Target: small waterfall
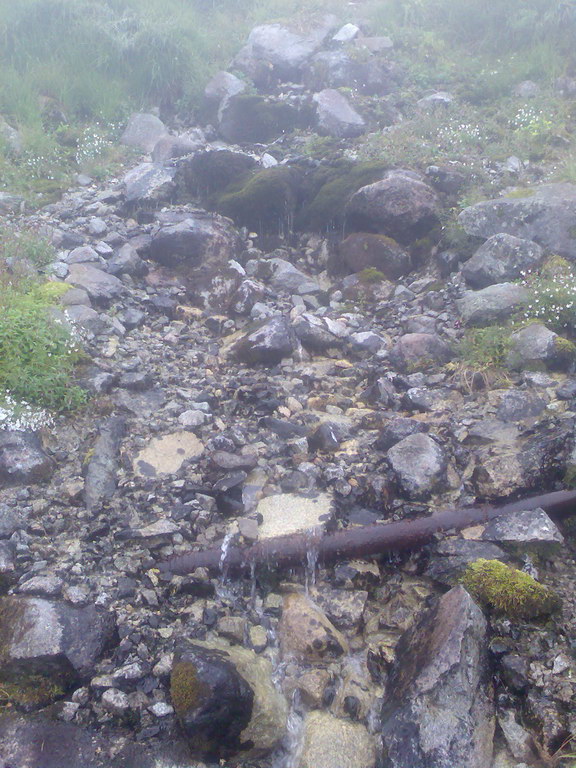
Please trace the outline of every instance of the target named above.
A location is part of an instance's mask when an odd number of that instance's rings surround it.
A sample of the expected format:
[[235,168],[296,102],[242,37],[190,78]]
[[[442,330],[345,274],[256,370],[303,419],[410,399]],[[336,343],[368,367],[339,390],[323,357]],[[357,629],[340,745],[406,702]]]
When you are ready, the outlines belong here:
[[299,761],[302,743],[303,729],[303,714],[301,710],[298,692],[295,692],[292,698],[291,706],[287,722],[287,728],[285,736],[280,747],[272,758],[271,768],[296,768]]
[[234,529],[228,531],[224,537],[221,544],[221,551],[219,564],[222,575],[222,582],[225,582],[227,579],[227,572],[226,559],[233,539],[235,534]]

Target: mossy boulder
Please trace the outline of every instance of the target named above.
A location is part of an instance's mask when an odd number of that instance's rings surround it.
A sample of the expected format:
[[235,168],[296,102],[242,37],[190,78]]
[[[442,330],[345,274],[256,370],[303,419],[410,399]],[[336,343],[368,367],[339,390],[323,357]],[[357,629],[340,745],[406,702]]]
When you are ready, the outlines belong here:
[[468,566],[461,580],[464,587],[480,604],[498,614],[502,614],[512,619],[529,619],[547,615],[559,609],[561,600],[554,592],[538,582],[530,575],[496,560],[480,559]]
[[355,164],[345,159],[340,159],[329,165],[322,166],[308,176],[305,200],[297,219],[297,225],[299,229],[323,230],[342,227],[346,218],[346,206],[353,194],[362,187],[382,179],[389,165],[383,161],[374,161]]
[[257,166],[257,159],[248,153],[223,149],[200,151],[183,161],[180,165],[180,175],[186,190],[209,205],[214,202],[214,197],[232,184],[248,178],[250,174]]
[[292,230],[294,216],[301,194],[302,174],[298,169],[285,167],[275,167],[262,170],[247,178],[229,186],[218,198],[217,209],[223,214],[233,219],[237,225],[246,227],[262,234],[285,234]]
[[340,258],[344,266],[355,273],[362,273],[369,269],[374,269],[381,273],[383,277],[394,280],[408,273],[411,268],[411,257],[395,240],[384,235],[365,233],[352,233],[340,245]]
[[560,336],[541,323],[533,322],[511,336],[507,361],[509,367],[516,370],[539,370],[566,371],[576,362],[576,346],[570,341]]
[[91,606],[76,608],[67,604],[36,598],[5,597],[0,599],[0,692],[4,701],[10,702],[28,710],[44,706],[64,694],[71,686],[89,678],[93,674],[96,661],[114,638],[114,621],[112,615]]
[[239,94],[228,99],[222,104],[219,114],[219,132],[225,140],[234,143],[263,143],[274,139],[299,127],[304,127],[311,122],[312,116],[306,114],[296,107],[284,101],[252,94]]
[[220,641],[211,643],[198,641],[192,645],[182,646],[176,650],[171,676],[171,698],[180,725],[185,734],[193,756],[210,760],[225,759],[239,753],[254,755],[264,754],[275,747],[284,734],[287,716],[287,706],[283,697],[276,691],[271,681],[272,668],[268,661],[259,657],[252,651],[230,646]]

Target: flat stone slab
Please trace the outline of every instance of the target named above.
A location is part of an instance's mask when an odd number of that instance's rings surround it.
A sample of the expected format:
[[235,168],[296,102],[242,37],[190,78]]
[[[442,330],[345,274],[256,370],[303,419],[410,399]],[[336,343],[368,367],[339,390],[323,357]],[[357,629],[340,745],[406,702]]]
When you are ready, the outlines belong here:
[[152,478],[162,475],[175,474],[182,466],[184,462],[200,458],[204,451],[204,444],[189,431],[179,431],[162,437],[152,439],[146,447],[136,457],[134,461],[134,471],[139,476]]
[[308,532],[323,527],[332,516],[332,496],[328,494],[321,494],[314,498],[309,498],[293,494],[281,494],[266,497],[259,502],[257,512],[264,519],[258,530],[259,539],[263,539],[286,535]]

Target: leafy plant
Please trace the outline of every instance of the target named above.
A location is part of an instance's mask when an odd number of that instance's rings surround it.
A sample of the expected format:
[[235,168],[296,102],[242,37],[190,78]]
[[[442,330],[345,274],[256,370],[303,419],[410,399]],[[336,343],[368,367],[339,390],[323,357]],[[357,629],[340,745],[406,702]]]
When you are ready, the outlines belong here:
[[576,274],[570,264],[562,258],[556,257],[549,261],[539,273],[528,273],[525,277],[525,283],[530,295],[525,314],[526,320],[538,320],[554,330],[573,334],[576,330]]

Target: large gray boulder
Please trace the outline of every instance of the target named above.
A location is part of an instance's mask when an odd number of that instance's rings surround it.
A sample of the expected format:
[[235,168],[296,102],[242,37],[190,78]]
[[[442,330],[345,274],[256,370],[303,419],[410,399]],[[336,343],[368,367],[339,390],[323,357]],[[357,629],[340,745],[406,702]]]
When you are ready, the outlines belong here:
[[234,345],[232,349],[233,354],[241,361],[250,364],[262,363],[268,365],[275,365],[291,354],[295,346],[294,334],[285,318],[280,316],[274,316],[261,324],[255,329],[243,335]]
[[232,73],[225,71],[220,71],[213,76],[205,87],[204,91],[204,95],[207,101],[215,105],[219,105],[223,100],[244,92],[246,89],[246,83]]
[[319,91],[326,88],[351,88],[362,93],[370,95],[385,95],[393,91],[396,86],[396,77],[391,66],[374,56],[360,56],[352,54],[346,50],[320,51],[304,66],[303,79],[308,88],[314,91]]
[[277,80],[291,81],[299,80],[302,67],[309,58],[320,49],[330,34],[337,26],[336,18],[328,15],[309,24],[306,32],[295,31],[279,23],[261,25],[253,28],[249,35],[246,45],[242,48],[234,60],[234,67],[250,76],[258,86],[265,86]]
[[77,682],[88,678],[93,674],[96,662],[113,639],[115,624],[112,614],[98,609],[93,605],[80,608],[61,602],[55,602],[40,598],[5,597],[0,599],[0,680],[18,684],[11,697],[19,703],[34,703],[34,696],[38,695],[38,704],[58,695],[58,689],[65,689]]
[[410,499],[425,499],[435,490],[441,488],[446,479],[447,462],[444,450],[433,438],[426,434],[417,433],[404,438],[389,449],[387,454],[390,465],[396,476],[400,487]]
[[383,233],[402,243],[406,243],[425,236],[431,229],[439,223],[439,203],[435,191],[410,171],[397,170],[389,172],[384,179],[360,188],[351,198],[347,207],[347,222],[353,229]]
[[338,138],[351,138],[359,136],[365,132],[366,124],[364,120],[341,93],[334,89],[326,89],[314,95],[313,99],[316,104],[317,114],[317,129],[319,133]]
[[116,277],[87,263],[70,264],[69,273],[66,282],[78,288],[85,290],[91,300],[98,304],[107,304],[111,301],[120,297],[125,293],[126,288],[122,282]]
[[465,325],[472,326],[483,326],[497,323],[510,317],[527,303],[529,296],[527,289],[520,285],[512,283],[504,283],[489,286],[479,291],[465,291],[462,296],[457,302],[458,309]]
[[145,162],[127,172],[123,178],[123,182],[125,189],[125,196],[127,204],[132,207],[138,204],[152,204],[169,200],[175,190],[174,180],[177,169],[164,167],[162,164]]
[[459,766],[470,768],[488,768],[492,763],[494,715],[486,649],[487,627],[482,612],[462,586],[458,586],[446,593],[431,610],[403,635],[396,650],[396,660],[391,670],[382,712],[382,733],[385,765],[389,768],[453,768]]
[[44,451],[37,433],[17,430],[1,430],[0,435],[0,488],[13,485],[26,485],[42,482],[50,479],[55,468],[55,463]]
[[190,269],[203,266],[221,267],[237,255],[240,244],[239,236],[226,220],[215,214],[210,214],[200,211],[194,211],[178,221],[166,217],[166,225],[161,227],[153,237],[150,247],[150,258],[162,266],[171,267],[186,267]]
[[462,271],[468,285],[475,289],[483,288],[496,283],[501,283],[517,279],[527,272],[536,268],[541,264],[543,257],[542,248],[534,242],[525,240],[504,233],[500,233],[489,238],[463,266]]
[[576,360],[576,347],[569,341],[561,337],[541,323],[532,323],[512,335],[510,339],[510,346],[506,362],[509,367],[516,370],[566,370],[572,366]]
[[157,116],[147,113],[135,113],[130,117],[127,125],[120,139],[120,143],[129,146],[139,149],[147,153],[151,153],[158,140],[169,133],[165,125]]
[[576,185],[571,183],[557,183],[542,185],[525,190],[523,196],[512,195],[478,203],[464,210],[459,217],[460,222],[469,235],[487,238],[499,233],[504,233],[528,240],[535,241],[548,251],[572,259],[576,259],[576,231],[574,225],[576,218]]
[[453,358],[454,354],[450,346],[435,333],[409,333],[400,337],[390,352],[390,362],[394,368],[401,372],[410,373],[432,367],[446,364]]
[[339,253],[340,261],[353,272],[360,272],[371,267],[381,272],[388,280],[395,280],[411,271],[411,257],[396,241],[383,235],[364,233],[352,233],[340,244]]

